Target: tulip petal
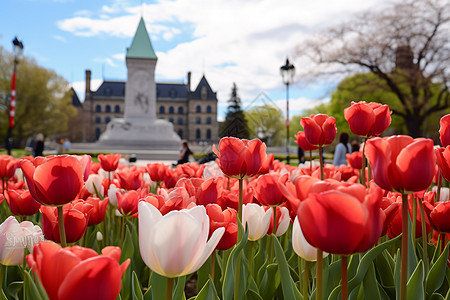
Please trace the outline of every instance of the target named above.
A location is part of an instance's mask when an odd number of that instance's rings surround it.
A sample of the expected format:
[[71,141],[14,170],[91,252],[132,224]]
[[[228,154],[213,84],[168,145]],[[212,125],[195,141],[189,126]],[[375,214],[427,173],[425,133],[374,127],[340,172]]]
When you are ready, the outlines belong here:
[[217,245],[220,241],[225,231],[225,227],[220,227],[214,231],[211,237],[204,248],[204,249],[201,256],[197,258],[197,262],[190,270],[186,270],[186,274],[188,274],[197,271],[206,261],[210,256],[215,249]]

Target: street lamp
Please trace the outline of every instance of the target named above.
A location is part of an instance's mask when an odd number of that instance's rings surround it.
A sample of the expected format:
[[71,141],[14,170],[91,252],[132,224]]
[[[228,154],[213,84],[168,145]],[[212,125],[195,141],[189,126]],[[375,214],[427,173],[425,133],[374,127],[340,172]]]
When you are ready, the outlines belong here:
[[16,70],[18,62],[19,57],[21,54],[24,46],[21,40],[20,42],[16,36],[13,41],[14,63],[13,72],[11,82],[10,108],[9,113],[9,125],[7,135],[6,146],[8,155],[11,155],[12,145],[13,147],[12,134],[12,130],[14,126],[15,107],[15,103],[16,89],[15,90],[16,82]]
[[289,86],[290,84],[293,80],[295,73],[295,69],[294,65],[289,62],[288,58],[287,57],[285,65],[281,66],[280,69],[280,75],[281,73],[283,83],[286,85],[286,147],[287,159],[287,163],[288,165],[290,161],[289,150]]

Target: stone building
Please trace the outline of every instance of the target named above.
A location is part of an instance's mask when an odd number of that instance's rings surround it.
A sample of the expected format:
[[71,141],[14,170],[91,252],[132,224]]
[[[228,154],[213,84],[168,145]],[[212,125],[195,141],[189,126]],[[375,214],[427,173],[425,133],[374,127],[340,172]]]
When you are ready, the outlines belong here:
[[[187,72],[187,83],[156,82],[156,118],[164,119],[172,123],[175,131],[182,139],[198,143],[202,142],[213,143],[219,140],[218,134],[217,107],[218,102],[217,95],[212,89],[204,75],[195,88],[191,90],[191,72]],[[70,127],[69,137],[72,141],[89,142],[96,141],[106,129],[107,125],[113,118],[124,118],[126,81],[117,81],[105,80],[96,91],[91,91],[91,70],[85,70],[85,100],[81,106],[77,105],[78,114],[77,119],[79,126]],[[148,34],[142,18],[131,47],[134,52],[143,53],[154,53]],[[78,98],[75,92],[73,97]]]

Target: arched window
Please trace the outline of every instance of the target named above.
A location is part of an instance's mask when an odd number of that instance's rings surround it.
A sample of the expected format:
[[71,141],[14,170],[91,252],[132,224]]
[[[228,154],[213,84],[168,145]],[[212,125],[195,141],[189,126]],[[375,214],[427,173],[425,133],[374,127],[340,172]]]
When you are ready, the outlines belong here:
[[196,112],[199,113],[201,112],[201,107],[202,106],[198,105],[196,107]]
[[96,105],[95,111],[97,112],[101,112],[101,106],[100,105]]
[[179,107],[178,110],[178,114],[183,114],[183,107]]
[[105,110],[105,112],[109,113],[110,111],[111,113],[111,109],[110,105],[106,105]]
[[207,117],[206,122],[207,124],[211,124],[211,117]]
[[169,122],[174,123],[174,119],[173,118],[169,118]]
[[181,128],[179,131],[178,129],[178,134],[181,139],[183,138],[183,131]]
[[178,124],[181,125],[183,124],[183,118],[178,118]]
[[96,117],[95,119],[95,123],[98,124],[102,123],[101,122],[101,118],[100,117]]
[[207,107],[207,113],[211,113],[212,111],[211,107],[209,104]]
[[106,117],[105,119],[105,123],[108,124],[111,120],[111,118],[110,117]]
[[97,141],[99,139],[101,132],[100,128],[96,128],[95,130],[95,134]]
[[164,106],[160,106],[159,112],[161,113],[159,114],[164,114],[165,112],[165,107]]
[[196,129],[196,139],[200,139],[201,137],[201,130],[200,129]]
[[201,119],[202,118],[198,117],[196,119],[196,124],[201,124]]
[[170,106],[172,107],[169,107],[169,114],[174,114],[174,107]]
[[116,113],[120,113],[120,106],[119,105],[115,105],[115,111]]
[[211,139],[211,129],[207,129],[206,134],[206,139],[209,140]]

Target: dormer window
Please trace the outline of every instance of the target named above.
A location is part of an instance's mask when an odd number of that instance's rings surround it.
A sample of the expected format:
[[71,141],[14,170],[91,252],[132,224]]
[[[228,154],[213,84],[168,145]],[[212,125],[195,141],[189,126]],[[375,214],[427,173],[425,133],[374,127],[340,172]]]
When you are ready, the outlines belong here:
[[201,98],[202,100],[206,100],[207,96],[207,90],[206,86],[202,86],[201,91]]
[[105,88],[104,92],[105,96],[109,96],[107,97],[111,96],[112,92],[111,88],[107,87],[109,88]]
[[172,98],[176,98],[177,97],[177,93],[175,89],[172,88],[170,91],[170,97]]

